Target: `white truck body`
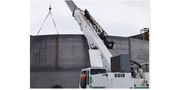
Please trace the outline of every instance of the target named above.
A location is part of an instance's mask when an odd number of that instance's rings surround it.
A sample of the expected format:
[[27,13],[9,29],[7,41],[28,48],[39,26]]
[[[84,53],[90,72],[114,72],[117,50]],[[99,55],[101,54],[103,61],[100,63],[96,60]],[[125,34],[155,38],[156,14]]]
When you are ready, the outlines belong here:
[[131,74],[129,73],[118,73],[119,74],[123,75],[124,74],[125,76],[126,77],[119,76],[121,77],[116,77],[114,76],[116,73],[106,73],[108,74],[103,74],[93,75],[92,78],[91,86],[90,86],[91,88],[96,87],[112,88],[133,88],[134,86],[133,79],[131,78]]
[[[146,78],[133,78],[131,75],[131,73],[114,72],[113,73],[111,72],[107,73],[109,72],[104,73],[94,74],[91,73],[91,70],[94,69],[94,70],[97,69],[104,69],[102,68],[97,68],[93,67],[95,68],[87,68],[82,70],[82,71],[86,71],[88,72],[87,76],[88,74],[88,77],[86,81],[86,88],[147,88],[149,87],[145,84],[148,84]],[[78,84],[81,85],[78,87],[82,88],[81,84]],[[80,78],[80,83],[81,83],[81,79]]]

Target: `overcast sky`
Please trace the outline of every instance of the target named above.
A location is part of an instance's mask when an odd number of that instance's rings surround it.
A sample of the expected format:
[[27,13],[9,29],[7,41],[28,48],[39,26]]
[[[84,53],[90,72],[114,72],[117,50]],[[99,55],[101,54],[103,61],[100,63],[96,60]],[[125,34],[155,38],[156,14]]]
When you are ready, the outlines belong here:
[[[130,36],[132,35],[139,34],[141,29],[145,27],[151,28],[150,27],[150,1],[148,0],[73,0],[77,6],[83,10],[86,8],[101,26],[109,35],[118,36]],[[51,4],[53,17],[56,23],[58,31],[61,34],[82,34],[82,33],[79,26],[72,16],[72,14],[70,10],[64,1],[65,0],[31,0],[31,29],[30,34],[32,35],[36,35],[46,16],[48,12],[49,4]],[[49,17],[43,27],[40,33],[40,35],[45,34],[54,34],[56,33],[51,18]]]

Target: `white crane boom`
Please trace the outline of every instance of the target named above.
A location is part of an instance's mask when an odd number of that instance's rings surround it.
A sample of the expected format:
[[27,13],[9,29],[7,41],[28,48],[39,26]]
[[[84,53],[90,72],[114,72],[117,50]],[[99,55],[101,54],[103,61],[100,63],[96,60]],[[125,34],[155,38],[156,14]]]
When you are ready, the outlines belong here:
[[91,50],[92,48],[93,50],[94,46],[98,48],[96,49],[99,49],[103,57],[103,67],[108,69],[109,70],[111,69],[111,65],[110,62],[112,55],[108,49],[99,36],[93,27],[85,16],[85,12],[81,10],[75,5],[73,1],[69,0],[65,0],[66,3],[72,12],[73,14],[73,16],[78,23],[81,29],[84,34],[84,35],[87,39],[88,43],[90,47]]

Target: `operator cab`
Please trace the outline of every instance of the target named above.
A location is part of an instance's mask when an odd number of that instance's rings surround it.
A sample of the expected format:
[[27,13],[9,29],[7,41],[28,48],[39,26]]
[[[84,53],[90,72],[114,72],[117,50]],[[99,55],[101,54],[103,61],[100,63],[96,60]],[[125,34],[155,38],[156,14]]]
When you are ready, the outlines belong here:
[[100,74],[107,73],[107,70],[103,68],[100,68],[96,67],[98,68],[92,67],[90,68],[86,68],[81,70],[80,77],[80,84],[79,82],[80,88],[86,88],[90,87],[92,79],[92,76],[95,75]]

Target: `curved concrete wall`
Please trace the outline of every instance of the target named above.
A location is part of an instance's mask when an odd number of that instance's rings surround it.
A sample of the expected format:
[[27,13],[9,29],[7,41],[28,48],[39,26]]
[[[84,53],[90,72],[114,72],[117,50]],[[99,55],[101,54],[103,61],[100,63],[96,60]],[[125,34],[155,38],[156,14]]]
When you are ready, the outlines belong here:
[[[90,63],[88,53],[88,48],[87,41],[83,35],[44,35],[40,36],[31,36],[30,41],[30,59],[31,73],[30,77],[31,82],[30,83],[31,88],[49,88],[53,86],[54,85],[60,85],[65,88],[78,88],[79,76],[80,70],[83,68],[89,67]],[[130,39],[122,37],[117,37],[111,36],[111,39],[115,42],[114,49],[110,50],[114,57],[115,56],[121,54],[130,54],[132,59],[140,63],[144,63],[149,62],[149,42],[136,39]]]

